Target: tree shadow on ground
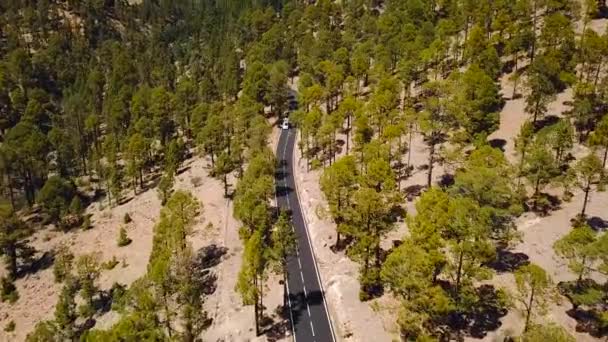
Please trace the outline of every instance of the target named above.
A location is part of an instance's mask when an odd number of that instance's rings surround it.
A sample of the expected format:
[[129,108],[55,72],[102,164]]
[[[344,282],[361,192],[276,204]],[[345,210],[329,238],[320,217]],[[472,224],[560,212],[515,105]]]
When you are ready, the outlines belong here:
[[19,255],[19,259],[23,260],[18,267],[17,273],[17,277],[20,278],[25,276],[29,274],[34,274],[39,271],[47,269],[53,265],[55,255],[53,251],[45,251],[41,256],[36,257],[37,252],[35,248],[28,246],[25,242],[18,247]]
[[448,333],[451,337],[466,335],[475,338],[484,338],[488,332],[497,330],[502,325],[500,318],[504,317],[508,312],[507,308],[503,306],[498,292],[493,285],[482,285],[475,290],[479,299],[475,305],[468,312],[454,312],[447,316],[447,321]]
[[181,175],[190,170],[191,168],[191,166],[187,166],[183,167],[177,170],[176,175]]
[[507,143],[508,142],[504,139],[495,138],[497,139],[492,139],[488,141],[488,144],[493,148],[499,149],[503,152],[505,152],[505,147]]
[[595,230],[600,231],[606,230],[607,227],[608,229],[608,221],[596,216],[590,217],[592,218],[587,219],[587,224],[592,228]]
[[442,175],[440,180],[439,182],[439,186],[443,188],[447,188],[451,186],[455,183],[455,178],[453,174],[446,173]]
[[537,198],[531,197],[529,203],[526,203],[527,209],[535,212],[543,217],[548,216],[552,212],[559,210],[561,206],[562,201],[557,196],[542,192],[537,195]]
[[596,338],[604,337],[608,335],[608,326],[602,323],[602,316],[608,309],[608,305],[605,294],[606,286],[596,282],[592,279],[583,279],[579,282],[575,281],[561,282],[557,284],[558,291],[567,298],[572,303],[572,308],[565,312],[577,322],[576,328],[576,332],[587,333]]
[[497,272],[502,273],[508,272],[512,272],[522,266],[529,264],[529,259],[528,255],[519,252],[515,252],[515,253],[505,249],[498,249],[496,255],[496,259],[493,261],[487,264],[487,266],[493,269]]
[[275,317],[279,320],[276,320],[269,317],[267,323],[264,327],[264,333],[268,341],[271,342],[277,341],[283,339],[287,336],[287,332],[291,329],[289,314],[289,309],[283,306],[284,305],[280,305],[275,308],[273,317]]
[[596,338],[600,338],[605,337],[608,333],[607,328],[602,328],[602,324],[598,318],[598,313],[593,309],[586,309],[580,307],[576,308],[572,308],[565,313],[576,321],[576,325],[575,330],[580,333],[587,333],[592,336]]
[[198,281],[203,293],[206,295],[211,295],[217,290],[217,280],[218,278],[213,269],[220,264],[223,258],[228,253],[228,248],[212,244],[201,248],[195,253],[194,268],[194,276]]
[[553,125],[559,122],[560,118],[554,115],[547,115],[541,119],[536,121],[535,127],[535,131],[537,132],[543,128],[549,126]]
[[411,202],[412,201],[417,197],[421,195],[422,191],[427,187],[423,185],[412,185],[407,187],[406,186],[403,191],[407,200]]

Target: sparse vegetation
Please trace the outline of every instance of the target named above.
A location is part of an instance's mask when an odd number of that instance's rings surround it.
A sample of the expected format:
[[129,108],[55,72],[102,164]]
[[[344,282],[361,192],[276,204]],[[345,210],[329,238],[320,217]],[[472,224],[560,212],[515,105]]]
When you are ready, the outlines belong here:
[[113,256],[112,259],[109,260],[103,263],[102,262],[101,268],[105,270],[111,270],[115,268],[119,263],[119,262],[115,256]]
[[12,320],[5,325],[4,330],[6,332],[12,332],[14,331],[16,327],[16,323]]
[[[608,238],[597,200],[607,184],[608,134],[607,58],[608,36],[605,29],[606,0],[508,0],[474,1],[375,0],[71,1],[42,0],[38,1],[0,1],[0,245],[6,271],[1,283],[2,301],[16,302],[20,292],[31,294],[30,275],[52,266],[54,279],[62,286],[52,321],[38,322],[26,341],[198,340],[209,322],[203,307],[206,294],[190,237],[204,210],[195,196],[183,190],[185,177],[198,192],[221,188],[226,201],[231,201],[242,245],[229,253],[243,255],[235,290],[254,311],[256,335],[277,330],[265,325],[270,272],[286,278],[288,257],[298,251],[287,213],[276,214],[271,201],[284,185],[274,183],[283,171],[269,148],[270,122],[289,116],[302,165],[321,186],[305,215],[317,215],[312,222],[334,224],[316,235],[336,256],[358,270],[359,300],[369,302],[390,292],[399,303],[386,314],[377,303],[372,305],[377,316],[391,315],[403,340],[457,340],[486,337],[489,330],[497,330],[509,309],[521,310],[526,330],[513,340],[571,341],[570,332],[556,324],[540,325],[536,318],[546,307],[579,320],[577,329],[601,338],[608,336],[608,286]],[[92,214],[100,226],[117,214],[110,231],[123,221],[112,245],[129,246],[148,214],[133,205],[143,198],[151,206],[162,205],[145,276],[127,287],[113,286],[111,296],[100,285],[101,270],[112,270],[121,262],[115,257],[100,264],[99,255],[75,237],[82,236],[98,241],[104,227],[90,231]],[[558,258],[568,263],[568,278],[520,251],[545,250],[552,245]],[[536,227],[521,231],[522,222],[573,222],[570,231],[535,237]],[[118,323],[104,331],[91,327],[110,299],[120,311]],[[552,306],[556,289],[572,303],[572,310]],[[541,240],[542,248],[516,249],[532,237]],[[501,282],[513,282],[510,307]],[[31,237],[47,227],[55,227],[53,235]],[[200,160],[215,182],[201,178]],[[568,200],[577,206],[577,217],[555,217],[572,213]],[[124,269],[131,247],[120,250]],[[66,242],[52,253],[53,238]],[[359,327],[345,322],[354,339]],[[514,277],[495,277],[495,273],[513,273]],[[554,284],[549,277],[572,280]],[[160,201],[146,197],[152,191]]]
[[19,298],[19,294],[12,280],[6,277],[2,277],[0,280],[0,297],[3,302],[7,302],[12,304],[16,302]]
[[70,275],[72,271],[74,256],[70,250],[69,246],[65,244],[60,244],[57,248],[55,252],[55,259],[53,265],[53,273],[55,282],[60,283],[65,281]]
[[123,247],[128,245],[133,241],[128,237],[126,229],[124,226],[121,226],[119,230],[118,241],[117,239],[117,244],[119,247]]

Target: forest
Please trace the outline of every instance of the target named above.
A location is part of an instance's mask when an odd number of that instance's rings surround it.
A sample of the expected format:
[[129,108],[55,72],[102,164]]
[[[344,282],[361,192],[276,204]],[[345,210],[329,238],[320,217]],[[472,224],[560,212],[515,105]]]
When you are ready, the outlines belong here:
[[[324,196],[314,218],[330,222],[331,245],[318,247],[347,258],[356,270],[358,300],[373,308],[388,303],[394,338],[406,341],[475,340],[499,329],[501,319],[514,312],[518,317],[517,331],[501,331],[503,341],[589,341],[608,337],[608,215],[608,202],[601,194],[608,182],[608,56],[607,5],[605,0],[152,0],[3,0],[0,4],[0,250],[3,257],[0,313],[32,300],[23,296],[30,278],[48,270],[57,291],[55,304],[27,331],[13,321],[2,319],[6,336],[16,331],[27,341],[199,341],[217,321],[210,306],[214,291],[231,291],[253,316],[252,337],[274,332],[268,327],[270,287],[287,278],[287,261],[298,249],[287,213],[277,210],[275,200],[276,159],[272,147],[279,119],[290,116],[304,177],[312,178]],[[111,242],[121,250],[134,249],[133,214],[121,209],[146,197],[150,190],[160,204],[144,228],[151,243],[141,275],[128,284],[118,281],[102,286],[104,275],[122,263],[114,257],[104,262],[93,250],[75,254],[73,243],[59,243],[43,254],[39,246],[49,232],[69,239],[103,229],[96,209],[122,216]],[[204,161],[205,186],[216,181],[237,225],[239,267],[233,284],[208,270],[219,262],[211,244],[203,249],[194,239],[219,209],[181,183],[180,175],[195,171],[196,160]],[[568,231],[543,241],[548,252],[565,267],[555,270],[516,249],[529,238],[522,220],[556,217],[570,203],[577,208],[558,220],[567,221]],[[118,316],[111,324],[96,324],[109,310]],[[357,335],[338,329],[339,340],[357,341]],[[297,94],[298,109],[291,111],[289,94]],[[552,322],[556,310],[572,321]],[[514,125],[512,137],[502,138],[505,125]],[[504,115],[513,103],[522,103],[512,116]],[[505,285],[494,280],[508,278]]]

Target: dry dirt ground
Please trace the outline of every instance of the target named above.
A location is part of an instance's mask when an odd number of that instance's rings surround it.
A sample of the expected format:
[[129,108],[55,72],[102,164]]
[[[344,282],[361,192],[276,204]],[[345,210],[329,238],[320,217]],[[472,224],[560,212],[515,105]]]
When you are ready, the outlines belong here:
[[[332,318],[342,340],[347,341],[388,341],[398,338],[394,315],[396,303],[388,296],[366,303],[359,302],[358,265],[341,252],[335,253],[328,248],[335,243],[335,226],[327,214],[327,204],[319,186],[320,170],[306,171],[305,160],[296,152],[297,173],[296,177],[301,203],[311,235],[324,287],[326,291]],[[554,242],[570,230],[570,220],[580,211],[582,203],[582,192],[576,192],[570,203],[562,203],[560,208],[544,218],[528,212],[517,220],[517,227],[523,234],[523,242],[516,246],[512,252],[526,254],[530,261],[543,267],[553,278],[554,282],[576,279],[574,275],[568,270],[566,262],[555,255],[552,246]],[[506,153],[513,161],[514,155],[512,142],[525,118],[522,99],[508,100],[501,114],[501,125],[499,130],[493,134],[491,138],[501,138],[509,142],[505,148]],[[419,135],[415,135],[412,146],[412,162],[415,167],[413,175],[402,183],[403,188],[426,184],[426,171],[417,168],[427,163],[427,150]],[[563,325],[580,341],[596,341],[591,335],[575,333],[576,322],[564,312],[569,309],[569,303],[562,297],[562,304],[551,307],[547,316],[538,318],[540,323],[553,321]],[[513,308],[509,314],[501,319],[501,326],[498,330],[488,333],[483,341],[501,340],[505,333],[520,333],[523,327],[523,317]],[[588,216],[608,220],[608,193],[592,193],[588,208]],[[498,287],[514,288],[514,279],[512,273],[503,273],[495,276],[491,283]],[[570,90],[558,96],[557,100],[552,104],[550,113],[560,115],[566,108],[562,103],[572,97]],[[407,232],[406,224],[401,224],[386,237],[383,246],[389,248],[393,240],[402,238]],[[406,207],[409,215],[414,214],[414,201],[406,201]],[[586,149],[579,146],[572,151],[575,156],[582,156]],[[434,178],[435,183],[439,180],[444,170],[437,166]],[[599,275],[593,275],[597,278],[604,279]]]
[[[232,217],[232,204],[223,197],[223,185],[219,181],[208,176],[206,161],[197,157],[186,162],[182,173],[176,177],[175,188],[191,191],[201,202],[204,208],[194,228],[194,233],[189,239],[195,251],[212,244],[226,248],[227,252],[214,270],[217,276],[217,290],[206,299],[205,307],[214,323],[202,334],[205,341],[244,341],[265,340],[265,336],[255,339],[253,307],[249,306],[244,307],[239,296],[234,290],[242,255],[242,244],[238,236],[239,223]],[[114,282],[128,285],[145,274],[149,256],[152,246],[153,228],[161,207],[156,189],[152,188],[139,194],[124,204],[110,208],[93,202],[86,212],[92,215],[92,228],[86,231],[78,230],[67,233],[59,232],[48,228],[36,233],[31,240],[31,245],[41,253],[51,250],[61,242],[68,243],[75,256],[93,252],[98,253],[102,262],[115,257],[120,262],[114,269],[102,272],[99,283],[101,290],[108,290]],[[0,330],[0,341],[22,341],[38,320],[52,319],[60,288],[53,280],[52,266],[19,279],[16,283],[20,298],[15,304],[0,303],[0,328],[12,320],[16,323],[16,329],[11,334]],[[276,276],[270,276],[265,300],[267,311],[277,323],[281,321],[275,311],[282,301],[282,288]],[[125,213],[129,213],[133,221],[126,225],[131,244],[120,249],[117,245],[118,231]],[[96,318],[98,327],[107,328],[118,319],[118,315],[111,311]],[[193,182],[194,178],[199,178],[198,182]]]
[[[335,226],[327,214],[327,204],[319,186],[320,170],[306,171],[306,161],[296,152],[296,180],[303,210],[307,220],[329,306],[330,312],[340,340],[347,341],[387,341],[399,339],[395,322],[396,302],[388,295],[366,303],[359,302],[358,265],[341,252],[333,253],[329,247],[335,243]],[[561,204],[559,208],[544,217],[531,213],[526,213],[516,220],[517,228],[523,235],[522,241],[511,252],[524,254],[533,262],[547,270],[555,283],[577,278],[568,270],[566,262],[555,254],[551,245],[570,230],[570,220],[580,212],[583,196],[579,190],[570,202]],[[511,162],[515,162],[514,140],[527,117],[523,98],[511,99],[513,87],[507,75],[500,79],[506,102],[500,114],[500,127],[488,139],[503,139],[506,143],[504,147],[505,155]],[[560,302],[549,307],[547,314],[535,319],[540,323],[556,322],[566,328],[579,341],[599,341],[589,335],[575,332],[576,321],[565,313],[571,306],[563,296]],[[427,150],[420,135],[415,134],[412,144],[412,162],[414,169],[412,176],[402,183],[403,188],[421,186],[426,183]],[[522,333],[524,319],[516,309],[511,309],[507,315],[501,318],[499,328],[486,334],[482,341],[502,341],[504,336]],[[588,216],[608,221],[608,193],[592,193],[588,208]],[[560,93],[549,107],[548,115],[563,116],[563,112],[569,110],[568,102],[572,100],[572,89]],[[513,290],[515,285],[512,273],[497,273],[489,283],[495,286]],[[383,246],[388,249],[394,239],[401,239],[407,232],[406,224],[400,224],[385,239]],[[593,20],[589,26],[602,34],[607,27],[607,20]],[[589,150],[577,144],[571,153],[576,157],[583,156]],[[414,201],[405,201],[408,215],[415,214]],[[433,179],[437,182],[445,170],[439,165],[435,170]],[[593,273],[592,277],[600,281],[607,280],[601,275]],[[522,90],[520,81],[518,92]],[[480,339],[466,338],[472,341]]]

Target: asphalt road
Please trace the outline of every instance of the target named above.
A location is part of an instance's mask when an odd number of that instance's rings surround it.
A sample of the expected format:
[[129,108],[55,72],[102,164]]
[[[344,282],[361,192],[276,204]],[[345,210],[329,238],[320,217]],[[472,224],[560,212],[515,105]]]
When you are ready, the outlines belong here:
[[288,260],[288,298],[290,317],[294,340],[298,342],[318,342],[335,341],[333,329],[330,322],[324,295],[310,241],[306,224],[303,218],[295,186],[292,164],[296,134],[296,130],[292,128],[288,130],[282,130],[279,140],[276,153],[279,164],[276,176],[276,195],[279,208],[290,213],[298,244],[297,253]]

